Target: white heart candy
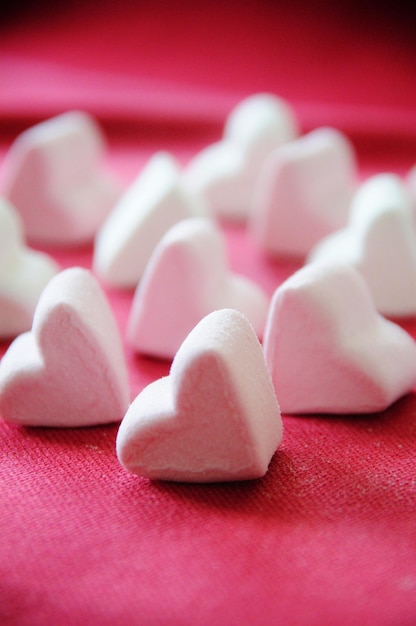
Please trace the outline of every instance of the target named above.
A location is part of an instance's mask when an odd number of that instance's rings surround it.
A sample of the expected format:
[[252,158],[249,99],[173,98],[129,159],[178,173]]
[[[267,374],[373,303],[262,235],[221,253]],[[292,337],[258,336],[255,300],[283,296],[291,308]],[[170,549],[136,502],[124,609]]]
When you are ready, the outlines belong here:
[[104,169],[105,144],[101,130],[93,119],[87,114],[74,111],[57,116],[30,128],[21,134],[10,147],[3,164],[4,194],[20,213],[24,224],[25,233],[28,240],[43,243],[61,245],[78,244],[92,241],[95,234],[121,193],[121,186],[109,172]]
[[184,179],[190,188],[204,197],[211,212],[215,216],[238,221],[245,220],[252,209],[253,197],[256,182],[266,157],[278,146],[293,139],[299,132],[297,122],[292,111],[286,102],[271,94],[255,94],[240,102],[230,113],[225,124],[222,140],[206,147],[192,158],[184,170]]
[[257,478],[265,474],[271,459],[281,440],[282,434],[282,423],[279,409],[261,347],[252,328],[244,316],[235,310],[223,309],[206,316],[190,333],[175,356],[169,375],[150,384],[136,398],[130,406],[120,426],[117,437],[117,455],[122,465],[130,472],[153,479],[195,482],[227,481]]
[[21,220],[14,207],[5,200],[0,198],[0,338],[10,338],[30,329],[35,308],[41,293],[48,282],[59,270],[58,264],[49,256],[31,249],[25,245]]
[[370,178],[361,185],[353,200],[348,227],[334,233],[317,244],[308,257],[307,262],[328,261],[337,261],[351,264],[362,274],[370,290],[378,311],[387,316],[408,316],[416,314],[416,237],[412,201],[406,186],[399,176],[391,174],[379,174]]
[[249,224],[250,231],[259,248],[270,255],[304,257],[321,238],[347,224],[350,204],[356,187],[357,173],[356,162],[351,144],[343,134],[333,128],[319,128],[275,150],[266,161],[258,181],[254,205]]
[[228,268],[225,240],[220,230],[212,221],[202,218],[194,218],[182,221],[170,229],[158,244],[148,264],[136,291],[130,315],[127,336],[128,341],[135,350],[157,357],[172,359],[187,335],[198,322],[209,313],[217,309],[232,308],[241,311],[252,324],[258,336],[262,337],[270,299],[260,287],[245,277],[232,274]]
[[108,303],[96,280],[88,271],[80,268],[71,268],[58,274],[48,283],[39,300],[33,320],[32,330],[22,334],[14,340],[0,362],[0,414],[5,420],[21,424],[38,426],[74,427],[121,421],[129,403],[128,376],[119,331]]
[[402,328],[377,313],[366,283],[358,272],[349,265],[316,263],[303,267],[278,288],[273,296],[265,332],[264,344],[265,358],[271,374],[282,412],[290,414],[315,413],[359,413],[382,411],[416,385],[416,343]]
[[135,288],[156,245],[168,229],[180,220],[205,214],[204,204],[199,197],[189,192],[183,184],[180,169],[174,157],[165,152],[158,152],[153,155],[144,168],[122,197],[101,228],[95,240],[93,263],[94,270],[108,285],[127,288]]

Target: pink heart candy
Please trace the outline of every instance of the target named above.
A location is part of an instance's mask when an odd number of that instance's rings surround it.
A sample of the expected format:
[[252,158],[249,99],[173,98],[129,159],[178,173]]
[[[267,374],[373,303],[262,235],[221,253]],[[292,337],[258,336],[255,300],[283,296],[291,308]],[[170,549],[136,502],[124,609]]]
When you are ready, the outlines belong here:
[[0,199],[0,338],[10,338],[30,329],[34,312],[41,293],[48,282],[59,270],[59,265],[49,256],[25,246],[23,228],[20,217],[13,207],[5,199]]
[[127,371],[119,333],[114,317],[104,294],[91,273],[81,268],[72,268],[55,275],[41,294],[34,316],[32,330],[17,337],[9,347],[0,364],[0,414],[5,420],[25,425],[71,427],[92,425],[120,421],[129,403],[129,393]]
[[274,150],[265,163],[257,184],[255,200],[249,223],[250,231],[259,248],[270,255],[304,257],[321,238],[343,226],[347,223],[350,204],[357,182],[357,169],[352,145],[343,134],[332,128],[319,128]]
[[273,296],[265,332],[264,345],[265,357],[275,387],[282,413],[292,414],[313,413],[359,413],[382,411],[416,385],[416,343],[402,328],[378,314],[365,281],[357,271],[349,265],[316,263],[303,267],[280,286]]
[[252,209],[255,187],[261,169],[268,155],[277,147],[297,137],[299,133],[297,120],[288,103],[275,95],[267,93],[258,93],[245,98],[232,110],[225,122],[223,136],[221,140],[206,147],[194,156],[184,169],[184,179],[189,187],[204,198],[212,215],[234,221],[245,221]]
[[341,262],[350,264],[362,274],[369,288],[377,310],[384,315],[395,317],[404,317],[416,314],[416,245],[415,222],[411,197],[403,180],[394,174],[378,174],[367,179],[357,190],[352,203],[348,226],[322,239],[312,250],[307,258],[307,262]]
[[171,359],[194,326],[207,314],[217,309],[232,308],[241,311],[252,324],[258,336],[262,337],[270,299],[258,285],[246,278],[230,273],[226,256],[226,243],[221,231],[210,219],[192,218],[178,223],[169,230],[159,243],[152,256],[135,293],[127,330],[127,340],[136,351],[157,357]]
[[133,401],[120,425],[117,437],[117,455],[122,465],[130,472],[153,479],[195,482],[228,481],[258,478],[264,475],[282,437],[282,423],[279,409],[260,343],[247,319],[235,310],[223,309],[207,315],[189,334],[175,356],[169,375],[149,384]]
[[90,242],[121,193],[121,186],[104,166],[105,142],[101,130],[91,116],[77,111],[72,111],[47,120],[24,131],[11,146],[3,164],[4,194],[19,212],[23,220],[25,233],[28,240],[47,244],[68,245]]
[[136,288],[152,253],[158,242],[171,226],[183,219],[205,214],[205,206],[198,196],[189,192],[182,181],[180,168],[175,158],[168,153],[160,151],[151,157],[134,182],[130,185],[104,223],[96,236],[94,248],[93,267],[97,275],[108,285],[123,288]]

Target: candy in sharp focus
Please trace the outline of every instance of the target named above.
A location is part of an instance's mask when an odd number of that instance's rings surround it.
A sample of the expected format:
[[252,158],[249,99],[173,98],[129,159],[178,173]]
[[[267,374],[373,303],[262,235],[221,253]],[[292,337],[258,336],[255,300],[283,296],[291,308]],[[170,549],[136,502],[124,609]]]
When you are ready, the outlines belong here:
[[28,241],[61,246],[76,245],[91,242],[99,228],[121,194],[121,184],[104,164],[106,149],[103,133],[94,119],[84,112],[71,111],[39,123],[20,134],[11,146],[2,165],[2,192],[20,213]]
[[175,158],[166,152],[157,152],[151,157],[142,170],[120,199],[98,233],[94,244],[93,267],[96,274],[109,286],[127,288],[135,288],[141,277],[153,251],[159,241],[168,229],[180,220],[205,214],[204,202],[195,194],[189,192],[182,182],[180,167]]
[[342,227],[347,223],[350,204],[357,185],[357,167],[353,147],[345,135],[335,129],[326,127],[317,129],[289,143],[278,148],[270,155],[262,169],[257,185],[254,206],[250,216],[249,225],[250,233],[258,248],[270,256],[293,257],[303,258],[321,238]]
[[289,104],[280,98],[271,94],[263,93],[253,95],[241,101],[231,112],[225,122],[222,140],[205,147],[192,158],[184,169],[184,178],[189,187],[203,196],[212,215],[232,221],[245,221],[252,208],[255,185],[264,162],[269,153],[279,146],[294,139],[299,133],[297,120]]
[[153,479],[192,482],[230,481],[258,478],[264,475],[282,437],[282,422],[279,408],[260,344],[250,324],[240,312],[230,309],[221,309],[206,316],[192,330],[179,349],[172,364],[169,376],[157,380],[143,389],[130,406],[119,428],[116,447],[120,463],[132,473]]
[[107,300],[96,280],[88,270],[74,267],[60,272],[47,285],[41,295],[34,316],[32,330],[18,336],[11,344],[0,362],[0,414],[7,422],[35,426],[74,427],[121,421],[129,403],[128,375],[119,330]]
[[12,205],[4,199],[0,198],[0,339],[11,338],[30,329],[34,312],[41,293],[48,282],[60,269],[57,263],[48,255],[32,249],[26,245],[24,238],[23,225],[19,215]]
[[171,359],[192,328],[207,314],[217,309],[232,308],[241,311],[252,324],[258,336],[262,337],[270,299],[259,286],[247,278],[231,273],[228,266],[226,241],[219,227],[211,220],[204,218],[189,218],[173,226],[160,241],[151,258],[136,290],[130,314],[127,333],[128,342],[137,351],[156,357]]
[[403,317],[416,315],[416,243],[415,220],[412,198],[404,181],[395,174],[384,173],[373,176],[362,183],[353,199],[348,226],[320,241],[310,253],[307,262],[330,261],[339,261],[351,264],[362,274],[369,288],[378,311],[386,316]]
[[278,287],[273,296],[265,331],[264,346],[266,362],[270,371],[282,413],[292,414],[319,413],[347,414],[377,412],[385,409],[402,396],[411,391],[416,384],[416,344],[412,337],[399,326],[381,316],[376,310],[369,290],[362,276],[350,265],[331,262],[306,265]]

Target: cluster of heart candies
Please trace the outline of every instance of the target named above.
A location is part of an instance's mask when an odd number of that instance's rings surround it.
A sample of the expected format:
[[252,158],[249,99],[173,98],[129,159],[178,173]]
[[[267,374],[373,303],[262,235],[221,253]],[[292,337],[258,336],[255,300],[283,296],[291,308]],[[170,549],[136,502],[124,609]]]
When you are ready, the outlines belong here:
[[[69,112],[28,129],[15,140],[4,159],[2,198],[0,202],[0,338],[14,338],[0,362],[0,415],[8,422],[37,426],[76,427],[121,421],[115,446],[120,463],[131,472],[154,479],[202,482],[250,479],[263,476],[282,438],[282,414],[332,413],[345,414],[382,411],[416,386],[416,342],[402,327],[388,318],[416,316],[416,233],[414,224],[416,168],[405,179],[391,173],[377,174],[360,183],[353,147],[339,130],[322,127],[302,136],[290,105],[273,94],[256,94],[239,103],[226,119],[222,139],[199,152],[182,168],[168,151],[156,152],[126,189],[102,165],[106,142],[96,121],[83,112]],[[255,282],[231,272],[227,263],[226,240],[220,225],[222,220],[243,222],[259,249],[268,255],[304,258],[303,266],[277,287],[271,298]],[[127,367],[120,333],[100,280],[110,288],[135,289],[125,339],[139,353],[172,361],[170,374],[146,386],[131,403]],[[93,241],[92,270],[73,267],[62,271],[53,258],[28,246],[25,241],[62,247]]]

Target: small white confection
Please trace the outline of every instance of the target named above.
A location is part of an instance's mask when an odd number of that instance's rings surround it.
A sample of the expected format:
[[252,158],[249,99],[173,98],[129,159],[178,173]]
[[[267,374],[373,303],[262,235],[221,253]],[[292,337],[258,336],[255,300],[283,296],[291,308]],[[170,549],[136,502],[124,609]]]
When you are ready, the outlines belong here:
[[410,191],[412,197],[414,210],[415,214],[416,212],[416,165],[414,165],[409,171],[406,177],[406,182]]
[[171,367],[170,375],[157,380],[143,389],[130,406],[119,428],[116,445],[119,461],[129,472],[153,479],[194,482],[230,481],[259,478],[265,474],[282,437],[282,422],[279,408],[261,346],[250,324],[239,311],[223,309],[214,312],[202,319],[186,338],[177,353]]
[[240,102],[230,113],[225,123],[222,140],[208,146],[194,156],[184,169],[184,179],[190,188],[203,196],[206,200],[208,208],[214,216],[234,221],[244,221],[252,209],[254,189],[261,169],[267,156],[277,147],[294,139],[299,134],[298,123],[288,103],[273,94],[254,94]]
[[347,227],[323,239],[311,252],[307,262],[330,261],[339,261],[351,264],[362,274],[368,285],[378,311],[385,315],[402,317],[416,315],[416,238],[412,200],[407,187],[399,176],[392,174],[378,174],[367,179],[359,188],[352,203],[349,223]]
[[333,128],[319,128],[291,142],[276,149],[268,158],[262,170],[257,187],[253,211],[251,212],[249,225],[250,231],[259,248],[272,256],[281,256],[304,257],[321,238],[342,227],[347,223],[350,204],[357,185],[357,165],[352,145],[345,135]]
[[74,111],[54,117],[28,129],[18,136],[6,155],[3,166],[3,193],[16,208],[22,217],[27,241],[57,245],[70,245],[91,242],[94,236],[121,193],[121,184],[104,168],[105,144],[103,134],[94,119],[85,113]]
[[172,359],[187,335],[198,322],[209,313],[217,309],[228,308],[237,309],[248,318],[258,336],[262,337],[269,304],[269,297],[259,286],[243,276],[232,274],[228,268],[226,242],[220,229],[211,220],[204,218],[191,218],[174,225],[159,242],[147,266],[135,293],[129,319],[127,341],[136,351],[160,358]]
[[59,270],[58,264],[48,255],[31,249],[24,244],[23,228],[20,217],[11,204],[5,200],[0,198],[0,339],[12,338],[21,333],[30,329],[35,309],[41,293],[48,282]]
[[283,414],[328,413],[340,414],[363,413],[382,411],[402,396],[411,391],[416,384],[416,344],[412,337],[399,326],[381,316],[376,310],[367,286],[361,275],[352,266],[336,263],[318,263],[305,266],[294,274],[278,288],[273,296],[265,332],[264,345],[265,357]]
[[225,122],[223,135],[224,139],[230,140],[244,147],[250,152],[263,151],[268,147],[268,151],[292,140],[299,135],[298,121],[289,103],[282,99],[270,93],[259,93],[250,96],[238,103],[230,113]]
[[118,328],[108,302],[97,281],[89,271],[74,267],[58,273],[48,284],[41,295],[34,315],[32,330],[19,335],[10,345],[0,363],[0,416],[7,421],[31,426],[70,427],[85,426],[120,421],[129,405],[129,395],[128,374]]
[[135,180],[126,191],[105,222],[97,235],[94,247],[93,268],[97,275],[110,286],[126,288],[135,288],[139,281],[154,249],[159,241],[168,229],[180,220],[205,214],[204,202],[196,195],[188,191],[182,182],[180,168],[174,157],[166,152],[157,152],[149,160]]

